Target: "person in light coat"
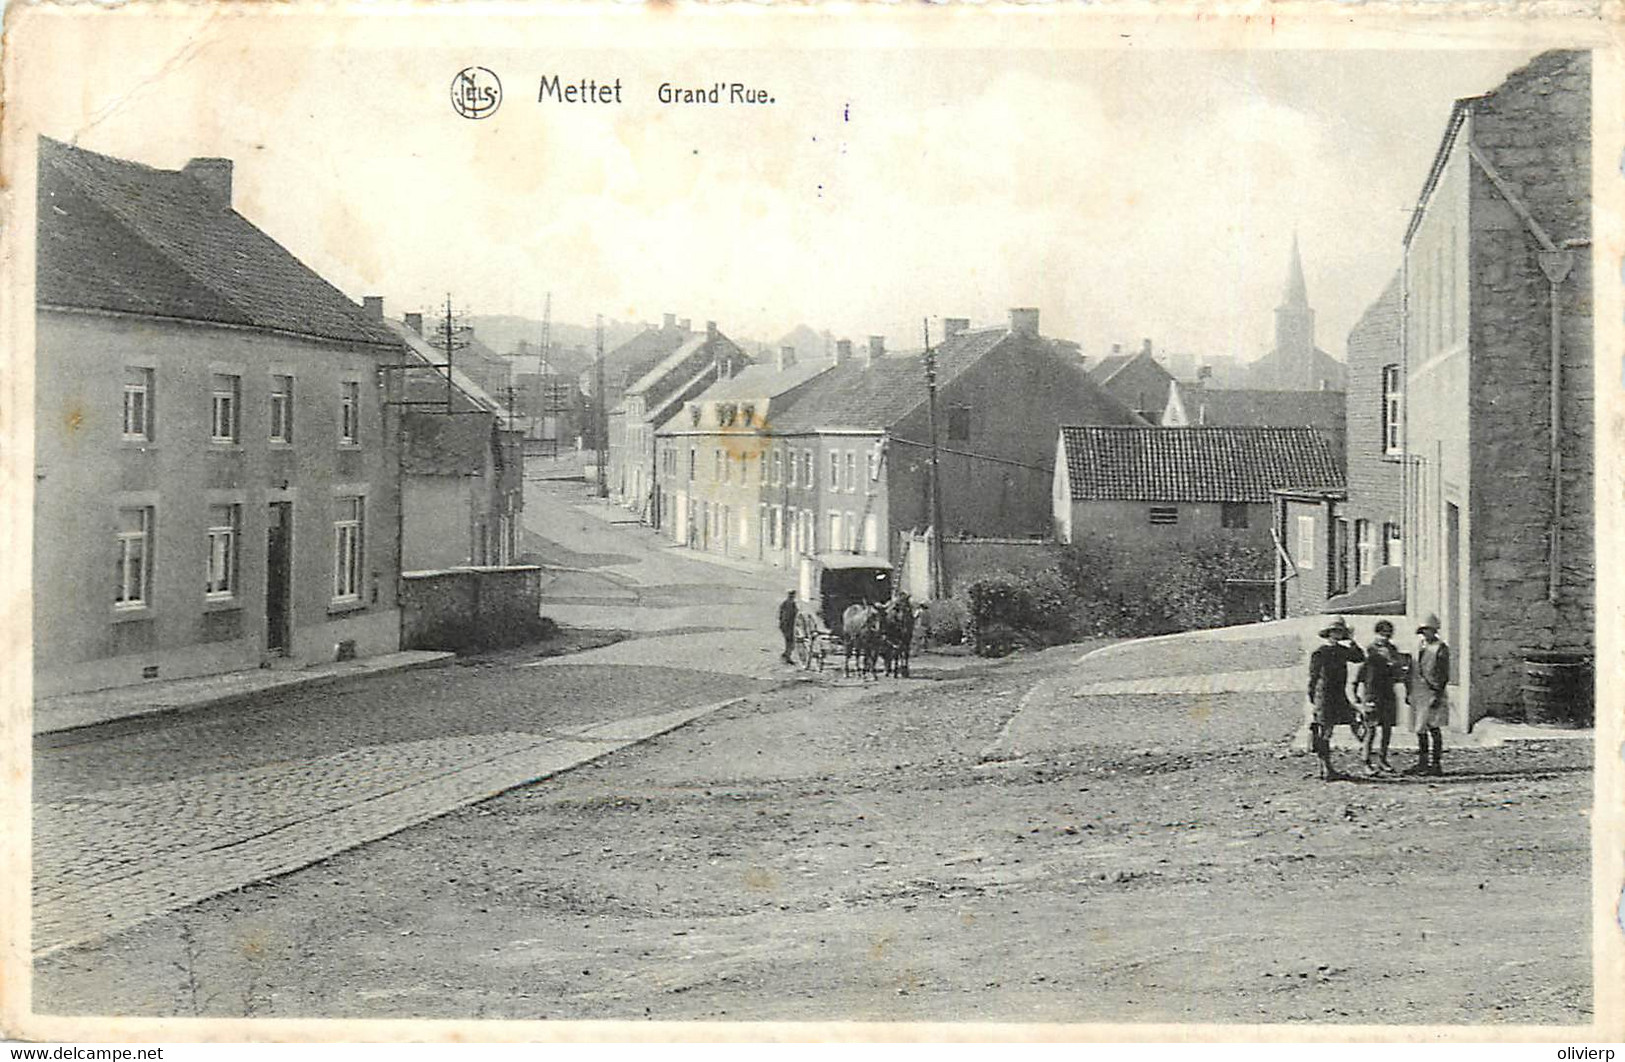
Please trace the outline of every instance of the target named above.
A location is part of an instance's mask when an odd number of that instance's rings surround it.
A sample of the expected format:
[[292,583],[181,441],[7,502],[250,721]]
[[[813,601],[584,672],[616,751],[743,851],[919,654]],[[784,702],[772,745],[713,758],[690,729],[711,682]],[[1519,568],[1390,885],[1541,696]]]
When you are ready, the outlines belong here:
[[1420,641],[1409,689],[1409,702],[1413,710],[1418,741],[1418,762],[1403,773],[1417,775],[1442,775],[1442,728],[1448,724],[1449,716],[1448,686],[1450,681],[1451,659],[1449,646],[1439,637],[1439,621],[1436,615],[1429,614],[1417,629]]

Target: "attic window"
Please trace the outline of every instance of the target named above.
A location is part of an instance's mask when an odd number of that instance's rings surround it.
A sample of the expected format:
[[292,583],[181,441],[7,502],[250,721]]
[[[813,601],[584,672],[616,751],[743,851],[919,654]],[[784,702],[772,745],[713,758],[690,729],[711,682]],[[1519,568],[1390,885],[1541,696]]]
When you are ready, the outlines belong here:
[[691,422],[693,427],[698,427],[700,423],[702,411],[698,404],[690,407]]
[[754,423],[755,417],[755,408],[753,404],[746,403],[742,408],[742,419],[745,425],[749,426]]
[[733,403],[722,403],[718,408],[718,416],[719,424],[724,427],[730,427],[734,424],[737,414],[737,406]]
[[1150,506],[1149,511],[1149,522],[1154,525],[1172,525],[1178,523],[1178,506]]

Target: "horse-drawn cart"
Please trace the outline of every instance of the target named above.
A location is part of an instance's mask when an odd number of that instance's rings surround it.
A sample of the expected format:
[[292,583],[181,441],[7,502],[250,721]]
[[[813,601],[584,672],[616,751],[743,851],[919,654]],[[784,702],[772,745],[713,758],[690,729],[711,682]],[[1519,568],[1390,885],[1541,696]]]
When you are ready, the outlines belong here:
[[795,638],[797,658],[803,669],[823,668],[828,653],[835,647],[842,646],[842,621],[845,610],[856,603],[882,607],[893,597],[894,575],[890,564],[879,558],[854,554],[826,553],[802,557],[797,588],[797,612]]

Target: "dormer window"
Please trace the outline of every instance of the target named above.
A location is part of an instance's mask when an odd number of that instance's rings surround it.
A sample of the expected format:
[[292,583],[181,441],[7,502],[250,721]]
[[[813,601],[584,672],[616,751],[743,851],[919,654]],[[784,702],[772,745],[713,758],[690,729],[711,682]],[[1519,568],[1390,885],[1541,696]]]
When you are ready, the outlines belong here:
[[718,408],[718,416],[719,424],[723,427],[729,427],[733,426],[737,413],[737,406],[733,403],[721,403]]
[[747,403],[742,406],[742,418],[744,426],[750,426],[754,424],[755,420],[755,408],[754,404]]
[[702,409],[698,404],[690,406],[691,423],[693,427],[698,427],[701,421]]

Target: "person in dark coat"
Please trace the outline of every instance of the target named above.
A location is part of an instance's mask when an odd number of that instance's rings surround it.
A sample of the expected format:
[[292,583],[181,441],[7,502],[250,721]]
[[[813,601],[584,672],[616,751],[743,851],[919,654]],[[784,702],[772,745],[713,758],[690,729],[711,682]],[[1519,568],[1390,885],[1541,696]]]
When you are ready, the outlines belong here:
[[1333,623],[1319,632],[1324,643],[1311,654],[1309,671],[1308,696],[1314,712],[1311,727],[1311,741],[1320,762],[1320,779],[1331,782],[1340,776],[1331,762],[1331,736],[1336,725],[1354,722],[1347,694],[1349,664],[1364,661],[1364,653],[1353,641],[1352,632],[1342,618],[1337,618]]
[[[1397,722],[1398,696],[1395,687],[1405,681],[1409,660],[1391,641],[1395,626],[1383,619],[1375,625],[1375,636],[1366,651],[1366,657],[1357,674],[1354,687],[1366,724],[1363,746],[1366,773],[1395,772],[1388,758],[1392,730]],[[1380,756],[1375,766],[1372,759],[1373,745],[1380,727]]]
[[1418,762],[1403,773],[1419,775],[1442,775],[1442,728],[1449,723],[1449,701],[1447,689],[1450,680],[1451,660],[1449,647],[1438,635],[1439,619],[1430,613],[1417,629],[1420,643],[1409,687],[1409,701],[1415,715],[1415,726],[1418,742]]
[[797,607],[795,599],[795,589],[790,589],[778,609],[778,624],[785,645],[780,659],[786,663],[793,663],[792,651],[794,647]]

